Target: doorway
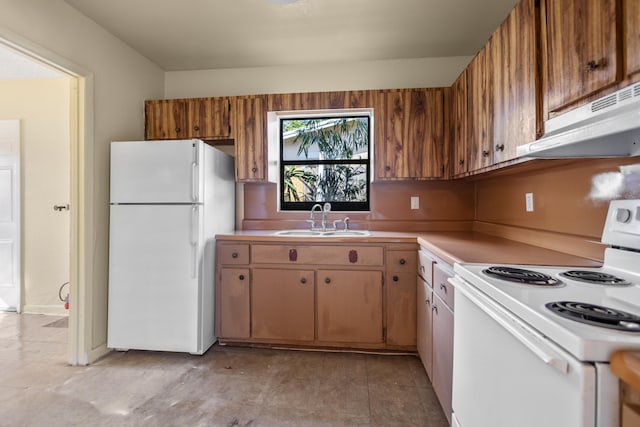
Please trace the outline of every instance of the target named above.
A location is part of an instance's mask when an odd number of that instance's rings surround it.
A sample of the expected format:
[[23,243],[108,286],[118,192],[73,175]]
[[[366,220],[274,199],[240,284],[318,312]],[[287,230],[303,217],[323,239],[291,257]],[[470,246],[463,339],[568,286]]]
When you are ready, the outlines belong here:
[[[12,61],[17,57],[19,73],[25,73],[22,78],[9,79],[0,77],[0,99],[0,120],[9,117],[19,120],[21,165],[20,182],[20,235],[19,290],[14,309],[28,313],[51,314],[58,315],[67,313],[59,296],[71,298],[68,335],[69,351],[68,359],[71,364],[83,363],[84,357],[79,347],[78,326],[81,322],[78,318],[79,301],[72,302],[77,294],[79,272],[78,243],[79,214],[75,211],[82,207],[78,201],[79,145],[82,141],[84,89],[84,78],[59,67],[37,55],[5,40],[0,40],[0,58],[4,61]],[[45,70],[44,76],[39,74],[35,69]],[[7,59],[7,51],[14,59]],[[7,62],[2,63],[4,71]]]

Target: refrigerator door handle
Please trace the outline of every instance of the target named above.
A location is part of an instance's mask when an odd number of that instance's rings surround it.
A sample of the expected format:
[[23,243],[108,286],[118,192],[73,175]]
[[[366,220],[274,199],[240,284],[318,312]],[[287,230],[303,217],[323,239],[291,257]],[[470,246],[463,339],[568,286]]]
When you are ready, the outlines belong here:
[[198,167],[197,162],[193,162],[191,166],[192,170],[191,183],[192,193],[191,197],[193,202],[198,202],[198,195],[199,191],[198,184]]
[[192,278],[196,278],[198,259],[198,248],[199,224],[198,205],[192,206],[191,221],[191,236],[190,236],[192,268],[191,275]]

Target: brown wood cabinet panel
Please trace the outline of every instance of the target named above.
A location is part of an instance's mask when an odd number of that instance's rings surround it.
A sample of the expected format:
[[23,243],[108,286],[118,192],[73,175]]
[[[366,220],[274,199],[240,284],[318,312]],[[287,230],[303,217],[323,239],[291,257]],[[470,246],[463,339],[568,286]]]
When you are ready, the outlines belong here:
[[263,181],[267,179],[266,163],[267,157],[266,104],[266,96],[258,96],[236,97],[236,121],[237,125],[235,142],[236,152],[236,180],[240,182],[248,182]]
[[417,284],[417,296],[416,300],[417,306],[417,324],[416,328],[417,340],[416,338],[418,354],[430,380],[433,381],[433,374],[432,370],[433,358],[433,342],[432,333],[433,329],[432,322],[432,310],[433,292],[431,287],[420,277],[418,277]]
[[492,115],[493,119],[492,138],[492,160],[494,164],[517,158],[516,146],[535,141],[538,115],[537,56],[537,29],[535,15],[536,9],[534,0],[521,0],[514,8],[489,41],[488,53],[492,92]]
[[184,100],[151,100],[145,102],[145,139],[150,140],[182,139],[188,137],[187,126],[187,102]]
[[230,98],[198,98],[188,99],[187,117],[188,133],[188,138],[213,139],[219,139],[232,138],[232,130],[231,117],[232,107]]
[[289,94],[272,94],[268,95],[268,111],[289,111],[302,110],[325,109],[362,108],[367,108],[371,107],[369,97],[370,91],[334,91],[330,92],[293,93]]
[[407,272],[415,274],[417,267],[417,260],[418,256],[416,251],[410,251],[388,250],[386,257],[386,267],[388,272]]
[[440,89],[409,89],[388,91],[384,95],[384,129],[382,134],[381,161],[383,165],[382,175],[377,177],[381,179],[414,179],[439,178],[444,176],[444,91]]
[[486,50],[482,49],[470,63],[467,68],[468,84],[468,108],[469,114],[468,118],[469,136],[467,147],[468,153],[468,171],[474,171],[482,168],[491,165],[492,161],[491,154],[492,132],[492,119],[491,83],[490,72],[487,65]]
[[216,306],[217,320],[216,329],[217,335],[221,338],[249,338],[251,333],[250,328],[250,277],[248,268],[222,268],[219,274],[219,279],[217,282],[217,301]]
[[266,245],[254,244],[251,248],[251,255],[253,264],[271,264],[276,263],[280,264],[301,265],[334,265],[357,266],[382,266],[384,262],[383,253],[383,248],[380,246],[355,246],[315,245],[311,246],[301,245]]
[[453,84],[451,94],[452,98],[451,107],[452,112],[451,117],[451,143],[452,175],[457,176],[466,173],[468,169],[468,153],[467,146],[469,130],[468,126],[467,79],[467,70],[465,69],[456,80]]
[[626,73],[629,75],[640,72],[640,1],[636,0],[625,0],[624,13],[625,22],[624,23],[626,63]]
[[391,272],[387,275],[386,292],[386,341],[388,345],[407,346],[415,346],[416,344],[416,274],[415,269],[411,272]]
[[383,298],[382,287],[382,271],[367,271],[317,270],[317,331],[319,340],[329,342],[366,343],[383,343],[382,302]]
[[439,400],[445,414],[450,423],[452,408],[452,387],[453,353],[454,314],[434,292],[434,299],[432,307],[433,319],[433,353],[432,382],[434,390]]
[[619,9],[620,1],[586,0],[546,0],[547,78],[547,101],[549,112],[559,110],[617,81],[620,77],[621,64],[617,61],[622,57],[618,54],[619,36],[616,21],[616,13],[622,13]]
[[315,289],[314,270],[288,270],[255,268],[253,272],[251,299],[251,312],[252,338],[274,340],[313,341],[315,337]]
[[219,243],[217,246],[217,255],[218,263],[225,265],[230,264],[249,264],[249,244],[237,243]]

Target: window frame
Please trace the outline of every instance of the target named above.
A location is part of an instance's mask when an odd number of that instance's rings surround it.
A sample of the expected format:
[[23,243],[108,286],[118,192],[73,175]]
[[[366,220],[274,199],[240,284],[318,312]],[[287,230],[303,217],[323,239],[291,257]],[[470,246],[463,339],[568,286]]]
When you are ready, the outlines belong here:
[[[369,212],[371,203],[371,184],[373,177],[372,169],[374,165],[373,158],[374,151],[373,147],[374,135],[373,109],[360,109],[310,110],[303,110],[291,112],[280,112],[270,113],[271,119],[276,121],[274,128],[277,129],[277,135],[270,133],[272,141],[271,146],[277,145],[277,190],[278,210],[284,212],[308,211],[316,204],[330,203],[332,211],[349,212]],[[368,126],[368,136],[367,159],[321,160],[284,160],[282,120],[315,120],[352,118],[366,118]],[[366,200],[361,202],[346,202],[326,200],[319,201],[299,202],[286,201],[283,188],[285,168],[292,165],[341,165],[356,164],[365,166]]]

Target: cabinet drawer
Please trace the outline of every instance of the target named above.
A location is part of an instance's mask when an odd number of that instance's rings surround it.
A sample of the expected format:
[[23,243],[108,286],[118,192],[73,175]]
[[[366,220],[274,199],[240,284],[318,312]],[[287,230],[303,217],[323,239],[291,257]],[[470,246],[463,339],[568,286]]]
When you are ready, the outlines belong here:
[[270,264],[274,263],[287,264],[343,265],[364,266],[379,266],[383,265],[383,248],[374,246],[337,246],[333,245],[325,246],[277,245],[262,245],[256,244],[251,246],[251,255],[253,264]]
[[217,251],[218,251],[217,256],[219,263],[224,265],[233,264],[249,264],[249,244],[219,244]]
[[386,257],[386,267],[389,272],[404,272],[411,273],[415,274],[417,267],[417,253],[414,251],[388,251]]
[[450,277],[448,273],[443,270],[436,262],[433,267],[433,288],[436,294],[452,309],[454,308],[454,291],[453,286],[446,280]]
[[430,258],[427,255],[422,249],[418,254],[418,263],[419,261],[418,273],[424,280],[428,285],[429,287],[433,287],[433,269],[434,261]]

